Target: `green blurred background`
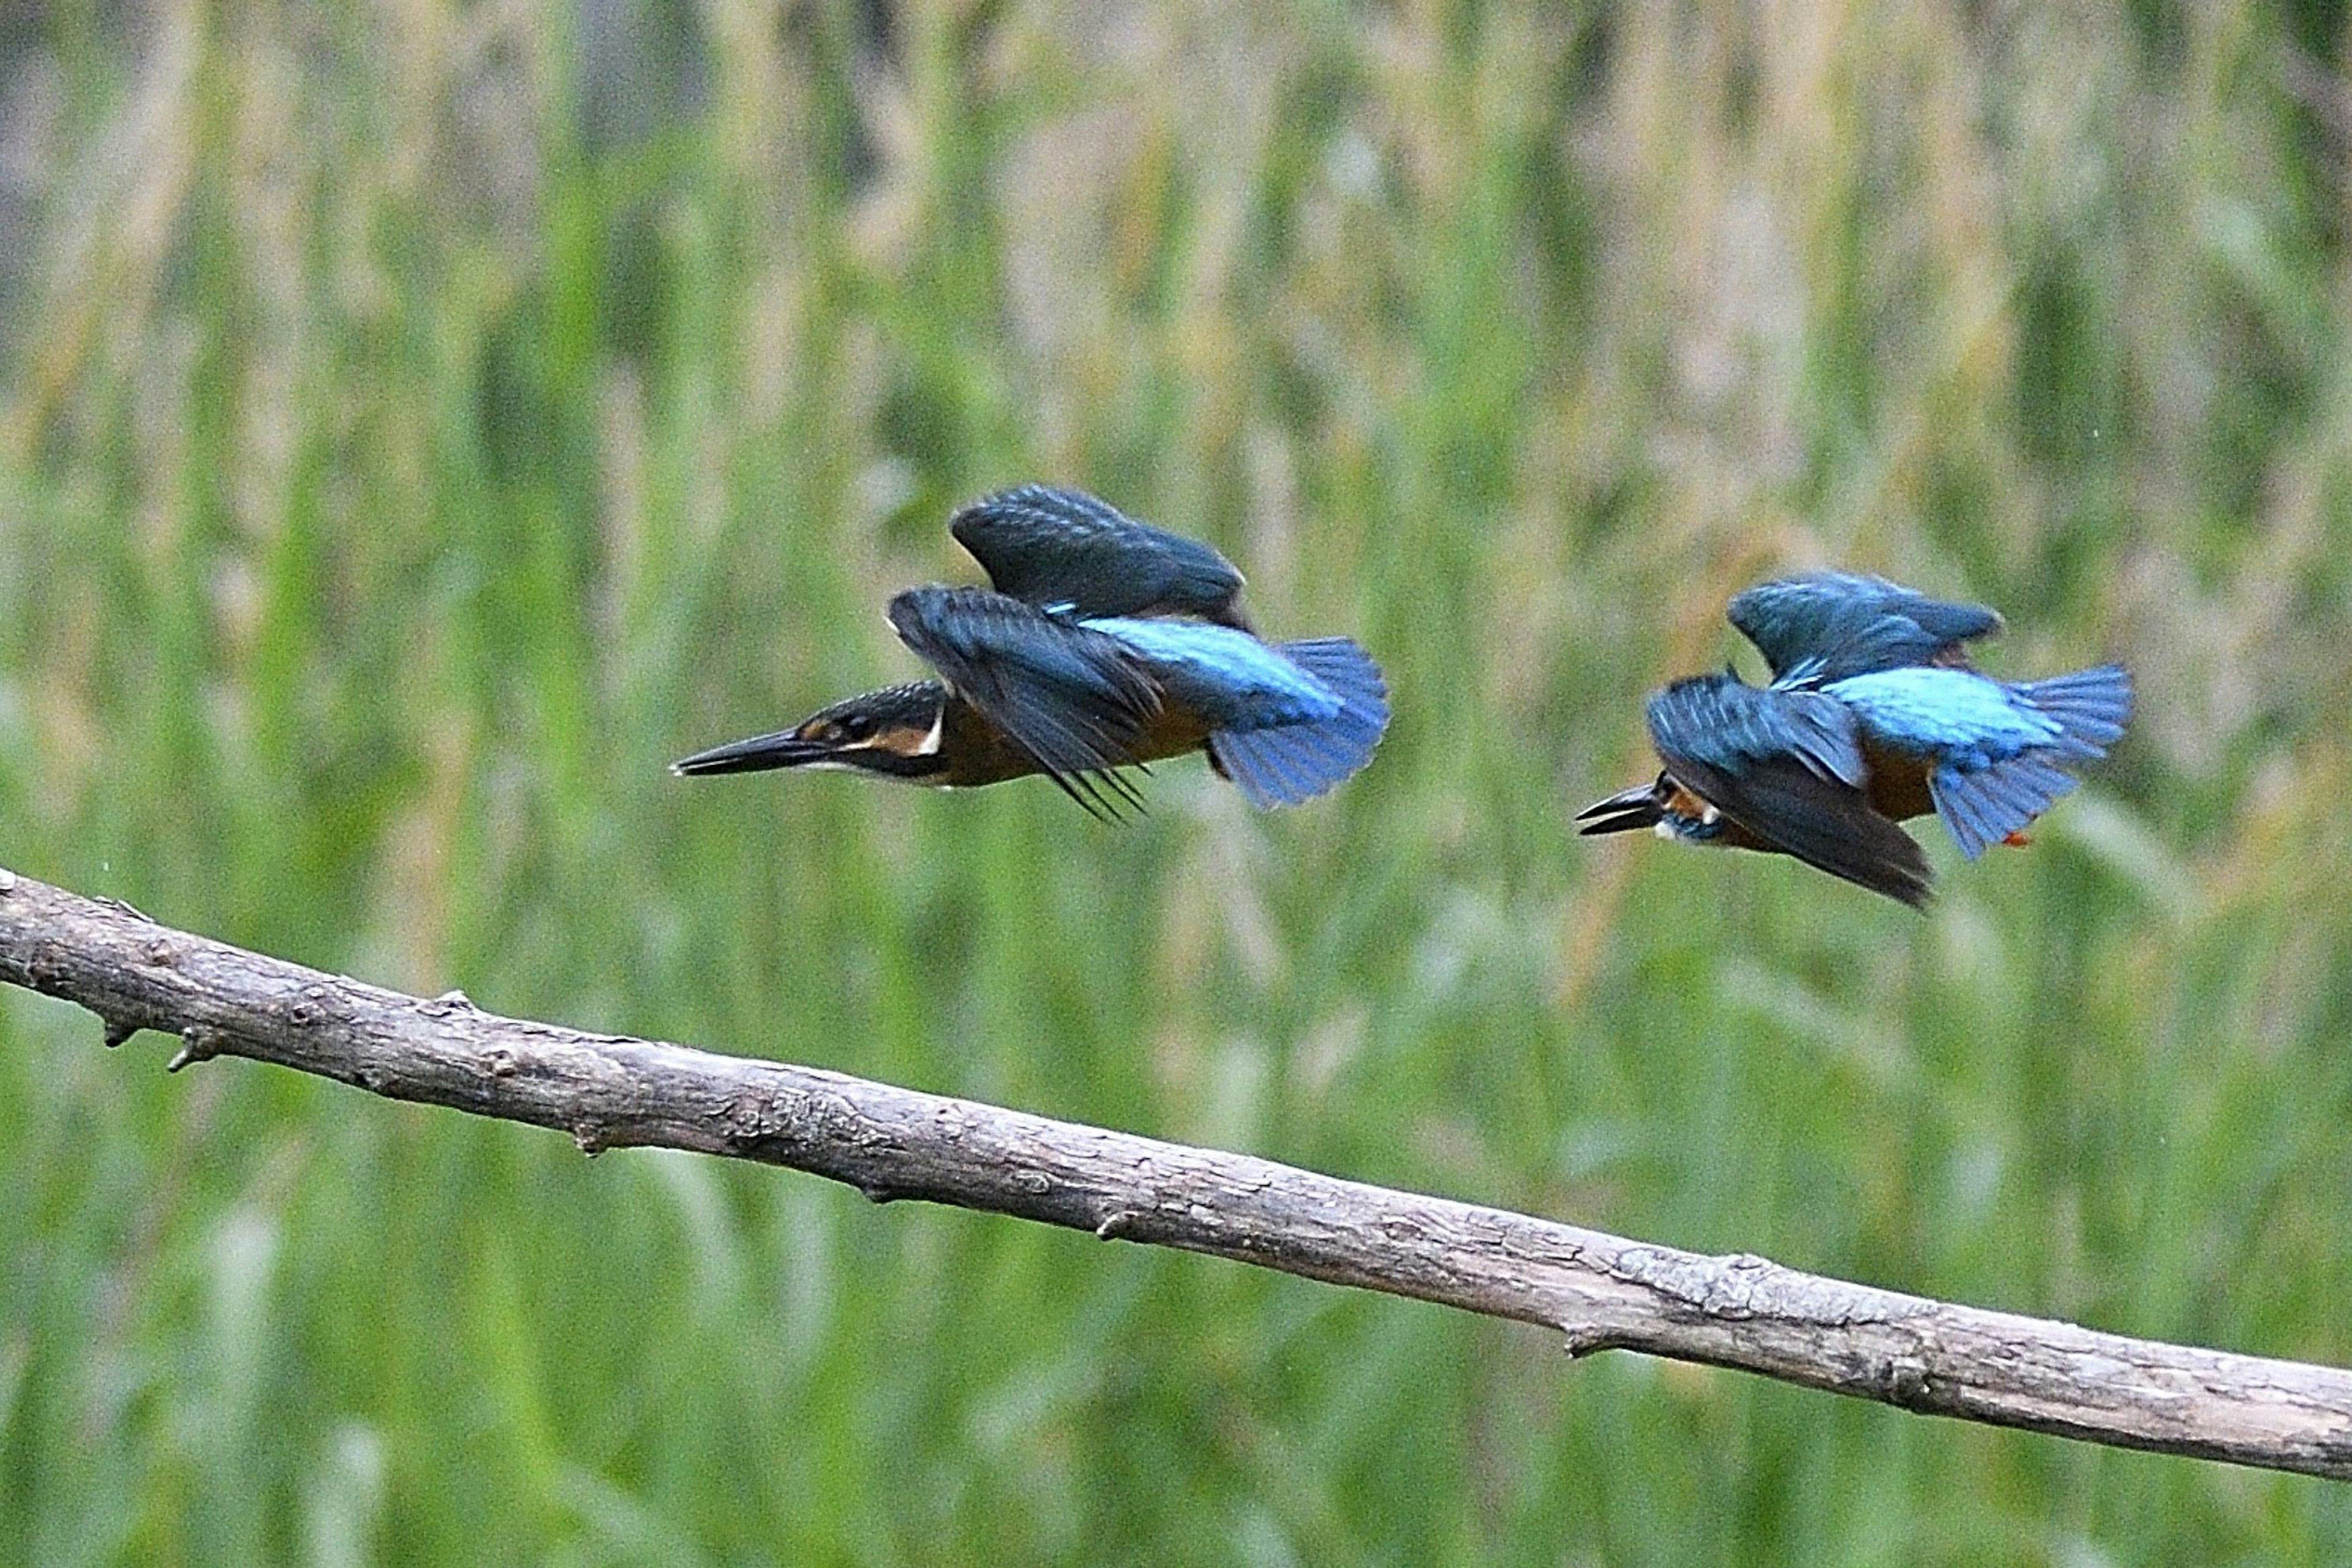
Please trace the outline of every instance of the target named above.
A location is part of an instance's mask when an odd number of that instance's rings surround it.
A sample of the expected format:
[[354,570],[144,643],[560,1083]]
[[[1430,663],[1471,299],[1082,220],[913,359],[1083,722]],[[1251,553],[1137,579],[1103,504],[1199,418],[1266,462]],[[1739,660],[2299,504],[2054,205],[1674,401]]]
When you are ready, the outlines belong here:
[[[2352,377],[2344,20],[2332,4],[884,5],[594,0],[218,5],[51,2],[0,24],[0,862],[275,954],[514,1013],[793,1059],[1990,1306],[2284,1357],[2352,1363]],[[1624,1355],[1574,1366],[1538,1331],[689,1157],[613,1153],[228,1061],[167,1079],[154,1036],[107,1055],[88,1016],[12,993],[0,1013],[0,1560],[12,1562],[2266,1563],[2352,1559],[2352,1489],[1999,1433]],[[1386,664],[1399,716],[1373,767],[1323,803],[1256,816],[1192,762],[1157,769],[1146,821],[1105,828],[1034,780],[944,797],[823,776],[681,783],[667,761],[916,669],[877,614],[898,585],[976,575],[940,527],[952,503],[1032,477],[1083,485],[1230,553],[1271,632],[1357,634]],[[1643,692],[1734,653],[1723,598],[1772,569],[1832,562],[2005,610],[1990,667],[2018,677],[2125,658],[2142,694],[2132,735],[2024,851],[1966,866],[1923,824],[1947,891],[1927,919],[1785,862],[1571,836],[1573,809],[1643,774]]]

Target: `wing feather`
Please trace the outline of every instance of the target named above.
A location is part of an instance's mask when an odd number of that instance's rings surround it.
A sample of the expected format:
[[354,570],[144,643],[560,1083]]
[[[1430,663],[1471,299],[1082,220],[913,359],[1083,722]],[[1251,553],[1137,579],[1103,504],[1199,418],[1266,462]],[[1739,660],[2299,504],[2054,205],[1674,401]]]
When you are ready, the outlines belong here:
[[1937,600],[1880,577],[1822,571],[1759,584],[1734,596],[1727,616],[1764,655],[1777,682],[1799,679],[1825,682],[1872,671],[1950,659],[1962,644],[2000,631],[2001,617],[1987,606]]
[[992,495],[961,509],[950,521],[950,532],[983,566],[997,592],[1041,607],[1050,606],[1083,618],[1148,615],[1190,615],[1229,625],[1244,625],[1235,603],[1244,583],[1240,572],[1211,547],[1129,518],[1107,502],[1081,491],[1029,484]]
[[1059,787],[1097,814],[1118,815],[1120,802],[1138,804],[1133,788],[1110,771],[1131,763],[1160,703],[1160,690],[1135,656],[1116,639],[986,589],[929,586],[908,590],[890,601],[887,616],[903,641],[1013,742],[1031,754]]
[[1839,702],[1812,692],[1755,689],[1729,676],[1714,675],[1675,682],[1652,699],[1647,713],[1654,743],[1671,777],[1762,841],[1817,868],[1916,908],[1925,906],[1933,879],[1917,841],[1872,808],[1862,788],[1867,775],[1850,714]]

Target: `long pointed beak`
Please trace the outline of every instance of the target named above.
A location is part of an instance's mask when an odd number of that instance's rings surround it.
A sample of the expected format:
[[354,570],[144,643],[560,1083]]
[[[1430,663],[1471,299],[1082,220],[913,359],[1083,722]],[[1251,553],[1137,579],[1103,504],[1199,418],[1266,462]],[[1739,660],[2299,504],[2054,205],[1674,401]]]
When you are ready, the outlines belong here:
[[832,748],[798,738],[793,731],[783,731],[739,740],[704,751],[670,764],[672,773],[683,776],[730,773],[789,768],[823,761],[833,755]]
[[1654,784],[1634,786],[1589,805],[1576,815],[1580,835],[1591,836],[1650,827],[1661,819]]

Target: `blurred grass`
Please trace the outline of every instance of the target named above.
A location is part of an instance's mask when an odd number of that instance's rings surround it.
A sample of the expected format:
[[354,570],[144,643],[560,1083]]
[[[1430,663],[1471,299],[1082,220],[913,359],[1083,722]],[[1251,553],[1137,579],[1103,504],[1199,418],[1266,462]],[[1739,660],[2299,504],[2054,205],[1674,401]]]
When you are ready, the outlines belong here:
[[[2333,911],[2352,871],[2345,189],[2352,111],[2337,7],[1797,6],[806,5],[210,7],[168,0],[144,10],[63,2],[0,27],[0,858],[234,942],[512,1012],[775,1055],[1980,1303],[2285,1357],[2352,1362],[2352,931]],[[232,1063],[165,1080],[153,1040],[106,1057],[87,1017],[12,994],[0,1022],[0,1550],[7,1561],[2323,1563],[2352,1554],[2343,1489],[1988,1432],[1631,1358],[1569,1367],[1540,1334],[956,1213],[873,1207],[811,1182],[464,1122]],[[875,611],[898,584],[971,574],[940,527],[955,500],[1032,476],[1084,484],[1233,553],[1270,629],[1359,634],[1390,670],[1399,717],[1376,766],[1325,804],[1255,817],[1190,764],[1158,769],[1146,823],[1100,830],[1041,786],[941,797],[810,777],[684,786],[664,762],[912,668]],[[1773,567],[1822,561],[1870,568],[2008,611],[2005,674],[2127,658],[2143,702],[2131,739],[2023,853],[1958,867],[1927,921],[1789,865],[1574,839],[1569,812],[1641,773],[1640,694],[1731,652],[1723,596]]]

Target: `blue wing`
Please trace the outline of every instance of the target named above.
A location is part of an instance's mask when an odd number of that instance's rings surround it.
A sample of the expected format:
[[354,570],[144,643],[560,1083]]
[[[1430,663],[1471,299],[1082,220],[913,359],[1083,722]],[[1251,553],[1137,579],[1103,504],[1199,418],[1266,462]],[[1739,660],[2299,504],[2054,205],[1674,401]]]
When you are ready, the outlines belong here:
[[1297,804],[1328,790],[1366,765],[1390,718],[1385,686],[1377,665],[1349,638],[1308,639],[1270,647],[1251,635],[1230,627],[1181,621],[1107,618],[1084,623],[1137,650],[1174,706],[1200,714],[1210,729],[1208,745],[1216,766],[1260,807]]
[[1960,644],[1995,633],[2003,626],[1999,615],[1986,606],[1936,600],[1879,577],[1823,571],[1768,583],[1746,590],[1730,602],[1727,616],[1764,655],[1777,682],[1805,680],[1817,684],[1873,671],[1952,658]]
[[1735,771],[1760,761],[1791,760],[1824,779],[1857,789],[1867,777],[1851,712],[1842,704],[1814,692],[1758,689],[1726,673],[1679,679],[1652,698],[1646,710],[1654,741],[1663,749],[1670,744],[1679,756],[1717,770]]
[[1916,841],[1871,807],[1862,787],[1867,775],[1853,715],[1842,703],[1817,692],[1753,688],[1727,674],[1678,680],[1651,699],[1647,716],[1654,743],[1671,778],[1763,842],[1822,870],[1919,908],[1931,891],[1931,875]]
[[1937,813],[1969,859],[2029,825],[2078,783],[2061,764],[2098,759],[2122,733],[2134,700],[2130,675],[2121,666],[2108,665],[2033,683],[2005,684],[1969,670],[1922,668],[1880,671],[1831,683],[1823,693],[1852,707],[1866,743],[1931,761],[1929,787]]
[[998,592],[1042,607],[1051,606],[1083,618],[1152,614],[1192,615],[1227,625],[1244,625],[1235,604],[1244,580],[1230,562],[1205,544],[1136,521],[1096,497],[1074,490],[1031,484],[987,497],[959,510],[950,521],[950,531],[985,569]]
[[1010,740],[1030,753],[1057,785],[1094,811],[1118,810],[1098,793],[1104,784],[1132,804],[1135,795],[1111,770],[1131,762],[1160,702],[1160,689],[1132,651],[1118,639],[986,589],[927,586],[903,591],[889,603],[887,616],[903,641]]

